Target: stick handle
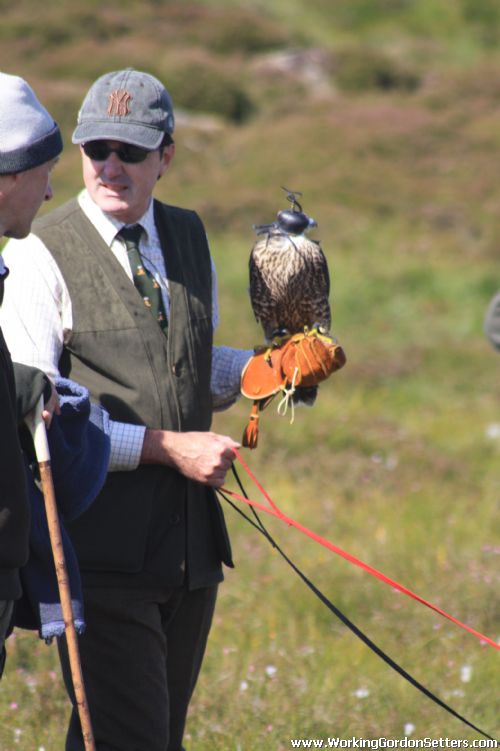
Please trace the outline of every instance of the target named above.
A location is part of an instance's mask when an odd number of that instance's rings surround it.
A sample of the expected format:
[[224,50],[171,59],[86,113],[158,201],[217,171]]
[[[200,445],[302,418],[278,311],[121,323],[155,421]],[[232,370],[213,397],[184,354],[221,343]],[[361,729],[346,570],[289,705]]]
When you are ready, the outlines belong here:
[[37,462],[50,462],[50,454],[45,424],[42,417],[43,408],[44,404],[42,395],[33,411],[27,416],[26,421],[32,435]]
[[77,707],[81,725],[85,751],[95,751],[95,745],[80,660],[77,634],[75,629],[69,580],[65,558],[50,462],[50,456],[45,425],[41,416],[43,407],[43,397],[38,404],[30,426],[33,437],[40,474],[50,539],[54,560],[66,636],[71,673]]

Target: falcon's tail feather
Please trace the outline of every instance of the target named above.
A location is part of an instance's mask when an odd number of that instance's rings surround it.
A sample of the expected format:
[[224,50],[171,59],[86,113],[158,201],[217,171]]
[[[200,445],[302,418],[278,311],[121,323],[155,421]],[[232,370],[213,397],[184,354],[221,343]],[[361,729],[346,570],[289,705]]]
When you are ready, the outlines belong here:
[[295,405],[302,404],[309,406],[313,406],[316,400],[318,392],[318,386],[302,387],[296,387],[292,397]]

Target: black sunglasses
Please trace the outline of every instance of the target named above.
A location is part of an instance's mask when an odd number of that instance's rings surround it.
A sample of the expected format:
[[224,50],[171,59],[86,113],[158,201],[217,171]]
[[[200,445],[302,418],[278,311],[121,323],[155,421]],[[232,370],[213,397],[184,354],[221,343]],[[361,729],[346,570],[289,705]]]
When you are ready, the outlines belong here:
[[121,162],[128,163],[139,163],[145,160],[151,151],[134,145],[123,143],[117,148],[110,147],[106,141],[100,140],[86,142],[82,144],[82,148],[85,154],[91,159],[97,161],[105,161],[111,153],[116,153]]

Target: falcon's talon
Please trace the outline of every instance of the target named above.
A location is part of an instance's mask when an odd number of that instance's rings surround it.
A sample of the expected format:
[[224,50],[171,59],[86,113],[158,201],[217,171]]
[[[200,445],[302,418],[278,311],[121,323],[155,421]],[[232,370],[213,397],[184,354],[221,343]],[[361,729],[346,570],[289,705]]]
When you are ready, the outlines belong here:
[[292,336],[285,330],[283,330],[287,332],[282,335],[274,335],[271,340],[270,347],[274,349],[278,349],[282,347]]
[[272,368],[272,351],[273,351],[272,347],[269,347],[265,350],[264,355],[264,359],[267,364]]
[[329,329],[320,323],[316,321],[308,331],[308,335],[330,336]]

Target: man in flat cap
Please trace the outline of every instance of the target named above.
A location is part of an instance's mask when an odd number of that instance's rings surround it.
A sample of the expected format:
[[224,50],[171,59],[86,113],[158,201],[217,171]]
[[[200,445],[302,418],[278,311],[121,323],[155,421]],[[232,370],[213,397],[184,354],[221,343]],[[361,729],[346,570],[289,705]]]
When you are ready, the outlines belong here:
[[[210,431],[212,410],[230,406],[239,394],[241,370],[252,352],[213,346],[213,329],[218,318],[215,276],[203,225],[195,212],[160,203],[152,197],[154,186],[170,167],[175,152],[172,100],[161,82],[149,74],[129,69],[103,75],[93,84],[83,102],[72,141],[81,148],[85,191],[38,222],[27,240],[9,243],[6,250],[13,283],[5,301],[4,324],[8,341],[17,358],[43,369],[50,375],[65,375],[84,385],[111,416],[111,460],[107,483],[90,509],[68,527],[82,571],[87,629],[80,643],[84,677],[98,751],[180,751],[189,701],[199,672],[212,619],[218,584],[223,580],[222,563],[232,566],[228,536],[214,488],[222,485],[239,443]],[[67,735],[66,751],[84,751],[81,732],[75,707]],[[68,660],[64,643],[60,647],[63,669],[70,692]]]
[[[32,221],[42,202],[51,198],[50,174],[62,149],[62,140],[58,126],[36,97],[32,89],[22,78],[0,72],[0,236],[23,238],[29,233]],[[29,511],[25,473],[18,436],[18,419],[16,407],[16,391],[12,361],[0,329],[0,493],[0,678],[2,674],[5,660],[4,640],[10,626],[14,602],[21,594],[19,570],[28,559]],[[0,254],[0,306],[4,293],[4,283],[9,272]],[[42,374],[34,370],[27,373],[38,380]],[[50,421],[50,415],[45,412],[45,418]]]

